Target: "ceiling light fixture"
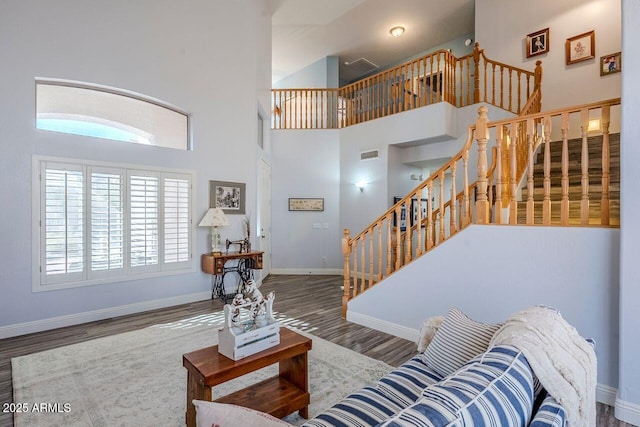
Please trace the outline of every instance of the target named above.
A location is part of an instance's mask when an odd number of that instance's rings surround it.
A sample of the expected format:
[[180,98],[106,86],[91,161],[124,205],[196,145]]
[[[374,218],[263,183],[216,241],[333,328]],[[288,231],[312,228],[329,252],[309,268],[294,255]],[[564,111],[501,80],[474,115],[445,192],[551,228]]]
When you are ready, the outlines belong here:
[[394,26],[396,27],[391,28],[389,32],[394,37],[399,37],[403,35],[405,31],[405,28],[401,26]]

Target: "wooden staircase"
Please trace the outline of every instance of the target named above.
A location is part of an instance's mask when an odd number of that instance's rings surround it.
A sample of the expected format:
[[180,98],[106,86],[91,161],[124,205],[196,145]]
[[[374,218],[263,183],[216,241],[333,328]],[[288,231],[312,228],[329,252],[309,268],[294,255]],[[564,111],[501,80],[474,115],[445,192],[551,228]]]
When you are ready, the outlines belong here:
[[[588,138],[589,178],[589,225],[601,225],[602,171],[602,147],[603,137],[601,135]],[[569,165],[568,169],[569,185],[569,224],[574,225],[580,224],[580,213],[582,194],[582,165],[581,156],[582,138],[568,140]],[[610,226],[620,226],[620,133],[609,135],[610,153]],[[551,224],[560,224],[560,208],[562,196],[561,182],[562,170],[562,141],[550,141],[551,209]],[[544,195],[544,153],[541,148],[535,157],[534,172],[534,224],[542,224],[542,202]],[[529,195],[526,184],[522,190],[521,201],[518,205],[518,224],[525,224],[526,210],[525,202]]]

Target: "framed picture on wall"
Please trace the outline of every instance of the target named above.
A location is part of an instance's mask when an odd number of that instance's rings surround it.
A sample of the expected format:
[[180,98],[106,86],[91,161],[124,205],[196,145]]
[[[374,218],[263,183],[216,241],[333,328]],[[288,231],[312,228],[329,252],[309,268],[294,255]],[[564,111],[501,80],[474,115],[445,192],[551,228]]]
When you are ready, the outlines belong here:
[[567,39],[565,45],[566,63],[568,65],[587,60],[595,57],[595,31],[593,30]]
[[622,67],[621,58],[621,52],[617,52],[600,57],[600,75],[602,76],[620,72]]
[[245,214],[245,204],[246,196],[245,192],[246,185],[243,183],[220,181],[210,181],[210,207],[215,208],[221,208],[225,214]]
[[549,28],[546,28],[527,35],[526,38],[526,56],[527,58],[545,53],[549,51]]
[[[398,222],[397,214],[394,211],[393,220],[393,227],[400,227],[400,231],[402,232],[406,231],[407,227],[407,218],[406,205],[402,205],[400,214],[400,218]],[[403,199],[403,197],[393,197],[393,203],[394,205]]]

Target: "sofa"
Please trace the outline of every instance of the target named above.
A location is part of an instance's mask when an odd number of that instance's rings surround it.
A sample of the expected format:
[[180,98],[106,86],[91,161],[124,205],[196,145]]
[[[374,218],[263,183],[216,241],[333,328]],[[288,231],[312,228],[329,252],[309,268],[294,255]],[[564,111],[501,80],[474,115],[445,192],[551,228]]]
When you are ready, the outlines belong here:
[[[504,324],[490,325],[474,321],[454,307],[445,317],[427,319],[421,330],[418,346],[419,353],[372,384],[352,393],[302,425],[306,427],[422,426],[429,427],[494,426],[498,427],[525,426],[536,427],[595,426],[595,414],[586,413],[585,407],[595,407],[595,396],[582,390],[592,387],[595,393],[595,382],[587,384],[575,379],[595,379],[595,351],[571,327],[565,325],[568,332],[554,332],[555,336],[532,327],[531,323],[544,323],[545,318],[552,318],[551,329],[561,331],[565,327],[555,327],[560,314],[544,308],[535,308],[533,317],[524,317],[526,327],[534,330],[533,335],[544,340],[533,343],[537,350],[550,353],[550,348],[563,347],[570,350],[561,356],[566,359],[576,346],[579,357],[586,353],[586,360],[570,360],[571,368],[559,367],[567,377],[560,382],[571,385],[574,389],[562,393],[573,394],[579,398],[565,400],[553,378],[558,374],[548,374],[545,364],[557,365],[556,360],[541,358],[520,339],[528,334],[520,329],[506,329]],[[284,426],[288,424],[264,414],[254,423],[250,415],[240,421],[238,413],[227,414],[232,423],[225,423],[219,416],[220,411],[209,402],[194,402],[199,416],[206,417],[209,410],[216,415],[201,425],[222,427],[240,422],[245,426]],[[543,386],[544,382],[552,386],[557,400]],[[571,402],[569,412],[558,400]],[[536,360],[533,370],[525,354]],[[533,371],[545,372],[541,382]],[[509,344],[514,335],[519,346]],[[573,423],[567,423],[572,415]],[[242,407],[241,411],[252,412]]]

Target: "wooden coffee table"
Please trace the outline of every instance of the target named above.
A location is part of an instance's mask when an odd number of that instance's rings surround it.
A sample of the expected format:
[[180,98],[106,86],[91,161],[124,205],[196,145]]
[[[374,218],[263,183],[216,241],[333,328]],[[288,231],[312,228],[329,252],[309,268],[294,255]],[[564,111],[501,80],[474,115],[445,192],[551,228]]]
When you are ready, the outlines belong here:
[[183,366],[188,370],[186,423],[188,427],[195,426],[195,406],[191,403],[193,399],[212,401],[212,387],[275,363],[279,363],[279,375],[273,377],[226,396],[213,400],[220,403],[229,403],[246,407],[270,414],[278,419],[296,411],[304,418],[308,418],[308,407],[310,400],[308,389],[307,353],[312,347],[311,339],[296,333],[286,328],[280,328],[280,344],[245,358],[235,361],[218,353],[218,346],[208,347],[183,355]]

